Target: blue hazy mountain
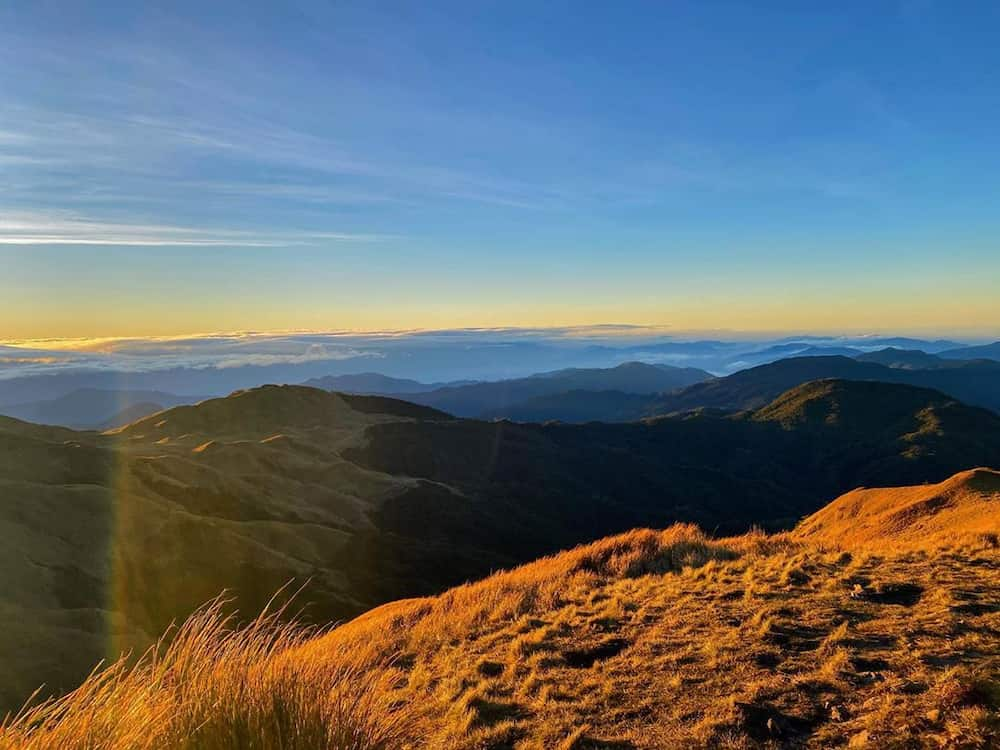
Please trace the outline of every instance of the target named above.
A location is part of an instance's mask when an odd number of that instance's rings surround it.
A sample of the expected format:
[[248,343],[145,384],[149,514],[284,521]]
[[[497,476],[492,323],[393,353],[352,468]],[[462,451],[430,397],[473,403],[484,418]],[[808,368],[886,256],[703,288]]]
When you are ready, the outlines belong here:
[[0,414],[34,423],[84,429],[107,429],[120,426],[163,409],[204,400],[199,396],[179,396],[172,393],[157,391],[107,390],[92,388],[80,388],[53,399],[0,406]]
[[467,385],[474,381],[457,381],[441,383],[424,383],[412,379],[391,377],[374,372],[344,375],[332,375],[306,380],[303,385],[341,393],[386,395],[423,393],[446,387],[454,387]]
[[403,398],[459,416],[470,417],[503,415],[504,410],[527,400],[570,392],[618,392],[625,395],[654,394],[673,390],[712,379],[711,373],[695,368],[682,368],[665,365],[652,365],[639,362],[627,362],[612,368],[574,368],[539,374],[529,377],[442,388],[428,392],[398,395]]
[[985,345],[953,348],[940,352],[940,356],[949,359],[988,359],[1000,361],[1000,341]]
[[987,360],[951,361],[935,358],[936,366],[922,369],[900,366],[900,356],[883,350],[872,357],[861,355],[869,359],[886,360],[888,364],[842,356],[793,357],[742,370],[723,378],[714,378],[672,391],[648,396],[620,393],[589,394],[578,390],[550,394],[542,398],[534,397],[488,412],[489,417],[503,417],[521,421],[630,421],[659,415],[705,409],[735,411],[757,408],[771,401],[783,392],[811,381],[834,379],[902,384],[934,389],[966,403],[1000,412],[1000,363]]

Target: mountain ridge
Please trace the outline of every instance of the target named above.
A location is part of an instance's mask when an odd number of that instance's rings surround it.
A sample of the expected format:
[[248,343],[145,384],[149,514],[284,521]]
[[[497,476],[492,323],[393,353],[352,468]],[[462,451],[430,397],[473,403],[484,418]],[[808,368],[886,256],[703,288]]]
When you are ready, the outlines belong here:
[[442,388],[433,391],[411,394],[399,394],[402,398],[443,410],[456,416],[475,418],[496,413],[526,400],[568,391],[618,391],[628,394],[652,394],[670,390],[713,378],[709,372],[695,368],[682,368],[665,365],[653,365],[640,362],[626,362],[612,368],[573,368],[536,374],[529,377]]
[[839,497],[801,522],[793,532],[795,537],[813,542],[850,546],[882,546],[887,545],[916,547],[942,546],[964,536],[997,534],[1000,530],[1000,471],[979,467],[956,474],[938,483],[894,488],[858,488]]

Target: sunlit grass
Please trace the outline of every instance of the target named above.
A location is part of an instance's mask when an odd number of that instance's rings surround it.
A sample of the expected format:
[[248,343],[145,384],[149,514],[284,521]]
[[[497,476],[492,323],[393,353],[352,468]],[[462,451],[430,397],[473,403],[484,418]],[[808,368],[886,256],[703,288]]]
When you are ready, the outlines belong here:
[[363,667],[333,659],[289,658],[301,645],[317,635],[317,631],[281,620],[281,611],[263,615],[248,625],[235,628],[233,618],[224,615],[224,600],[217,600],[193,615],[185,624],[133,664],[127,658],[96,672],[75,692],[27,709],[6,720],[0,730],[0,748],[26,750],[189,750],[231,750],[250,748],[265,750],[387,750],[401,746],[413,729],[408,711],[392,694],[387,654],[368,659]]
[[678,525],[662,531],[638,530],[595,542],[431,597],[388,604],[334,630],[318,631],[283,622],[278,611],[236,628],[219,600],[207,606],[135,664],[124,660],[94,675],[74,693],[23,712],[0,727],[0,750],[82,750],[235,750],[239,748],[267,750],[529,750],[605,748],[773,748],[778,747],[991,748],[1000,740],[1000,550],[979,532],[916,553],[908,544],[836,548],[784,534],[711,539],[692,525]]

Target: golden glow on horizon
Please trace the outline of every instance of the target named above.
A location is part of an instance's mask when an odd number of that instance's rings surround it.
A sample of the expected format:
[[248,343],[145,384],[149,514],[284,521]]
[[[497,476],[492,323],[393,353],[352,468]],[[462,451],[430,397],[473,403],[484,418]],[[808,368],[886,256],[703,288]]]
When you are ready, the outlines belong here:
[[[567,337],[679,336],[689,334],[762,335],[807,333],[960,335],[989,337],[1000,334],[1000,295],[990,296],[941,294],[932,302],[852,299],[810,301],[802,300],[732,301],[724,306],[719,300],[673,305],[616,306],[553,308],[534,311],[527,308],[516,314],[503,309],[469,312],[454,310],[385,310],[365,315],[317,310],[262,311],[238,316],[225,309],[213,320],[179,312],[175,315],[97,315],[72,318],[40,311],[29,319],[0,317],[0,345],[30,349],[51,349],[97,353],[114,350],[119,342],[137,339],[167,342],[178,339],[242,336],[246,337],[312,333],[397,337],[419,332],[465,329],[487,332],[502,329],[576,329],[563,334]],[[607,321],[619,323],[609,328]]]
[[658,268],[637,277],[634,267],[614,269],[598,280],[587,274],[560,276],[559,282],[547,275],[515,277],[501,269],[466,283],[445,268],[440,275],[410,280],[405,273],[385,273],[379,278],[320,278],[279,277],[268,283],[269,276],[234,267],[232,277],[200,276],[189,269],[178,275],[134,272],[111,283],[104,277],[43,285],[44,275],[5,285],[0,278],[0,340],[27,342],[54,339],[67,348],[96,351],[120,338],[172,338],[215,332],[332,332],[395,335],[411,331],[465,328],[533,328],[592,327],[606,323],[636,323],[679,335],[685,332],[820,333],[898,333],[983,336],[1000,334],[1000,302],[995,275],[988,268],[959,266],[938,269],[916,264],[860,269],[849,276],[827,257],[818,269],[806,276],[781,268],[772,273],[722,263],[716,273],[702,271],[672,275]]

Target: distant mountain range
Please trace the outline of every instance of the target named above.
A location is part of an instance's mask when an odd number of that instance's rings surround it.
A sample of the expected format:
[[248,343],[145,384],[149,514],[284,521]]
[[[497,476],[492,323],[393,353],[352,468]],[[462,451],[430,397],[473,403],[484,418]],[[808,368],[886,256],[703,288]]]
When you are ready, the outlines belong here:
[[[599,345],[568,349],[560,354],[522,342],[506,348],[514,372],[537,358],[553,360],[600,361],[635,358],[612,367],[574,367],[507,379],[430,381],[397,375],[403,365],[408,373],[427,364],[426,372],[441,372],[443,360],[453,373],[464,356],[464,374],[481,372],[480,360],[497,362],[497,347],[472,346],[461,351],[441,346],[400,350],[378,361],[389,370],[342,374],[327,373],[304,380],[307,385],[337,392],[393,396],[439,408],[458,416],[536,421],[624,421],[678,409],[701,408],[744,408],[762,403],[784,389],[814,377],[842,377],[910,383],[938,388],[968,402],[996,409],[997,385],[992,372],[1000,359],[1000,343],[976,347],[958,347],[955,342],[892,338],[823,339],[808,338],[760,343],[711,341],[667,342],[611,347]],[[0,414],[77,428],[109,429],[164,408],[270,382],[301,382],[299,375],[345,365],[321,361],[296,364],[185,368],[139,372],[91,371],[60,371],[27,377],[4,378],[0,372]],[[760,366],[807,358],[827,360],[822,367],[803,367],[799,376],[778,376],[775,388],[759,382],[755,399],[719,395],[731,388],[755,390],[740,373],[754,371],[749,379],[772,377],[769,371],[755,371]],[[855,364],[894,370],[862,369],[830,358],[852,359]],[[675,391],[704,384],[681,395]],[[700,363],[705,367],[682,366],[677,363]],[[926,374],[933,370],[954,370],[950,373]],[[714,382],[712,372],[727,374]],[[637,395],[649,396],[647,405]]]
[[395,598],[421,595],[588,540],[636,527],[691,521],[721,532],[785,527],[852,487],[935,482],[972,465],[1000,465],[1000,417],[934,391],[897,384],[830,380],[799,385],[762,409],[731,415],[705,412],[625,424],[520,424],[456,419],[432,408],[381,397],[339,395],[301,386],[269,386],[166,411],[105,435],[0,419],[0,570],[7,585],[0,594],[0,662],[8,667],[0,684],[0,703],[11,708],[44,681],[53,690],[73,685],[101,658],[125,647],[142,648],[168,624],[227,587],[242,612],[257,612],[288,579],[308,580],[306,617],[325,624]]
[[18,404],[0,405],[0,415],[11,417],[40,424],[56,425],[80,429],[108,429],[123,425],[169,407],[199,401],[202,397],[193,396],[188,397],[157,391],[107,390],[92,388],[79,388],[57,398]]
[[613,368],[574,368],[539,374],[525,378],[488,382],[450,384],[443,387],[417,383],[418,389],[404,390],[409,381],[402,381],[373,374],[319,379],[305,383],[330,390],[344,390],[341,386],[348,385],[348,393],[360,388],[365,392],[396,396],[402,399],[432,407],[462,417],[489,417],[505,414],[505,410],[525,402],[573,391],[595,392],[612,391],[622,394],[655,394],[712,379],[711,373],[694,368],[679,368],[666,365],[651,365],[638,362],[628,362]]
[[476,330],[396,335],[321,335],[197,337],[183,342],[120,342],[107,352],[26,348],[0,344],[0,405],[55,399],[79,388],[160,391],[182,395],[219,395],[268,383],[300,383],[313,378],[372,372],[421,383],[448,383],[461,380],[495,381],[568,368],[607,368],[631,361],[699,368],[719,376],[784,357],[864,353],[888,347],[946,354],[948,358],[1000,357],[995,343],[979,353],[962,353],[971,343],[898,337],[845,336],[805,336],[755,340],[724,340],[607,336],[594,339],[566,337],[565,332]]
[[457,416],[470,417],[486,417],[502,413],[506,409],[525,401],[572,391],[615,391],[625,394],[652,394],[668,391],[712,379],[711,373],[694,368],[679,368],[666,365],[651,365],[638,362],[629,362],[610,369],[570,369],[536,375],[532,377],[443,388],[423,393],[398,395],[402,398],[437,408]]
[[920,350],[899,349],[890,347],[881,350],[860,354],[853,357],[859,362],[871,362],[889,367],[908,369],[934,369],[943,367],[960,366],[964,364],[966,360],[952,360],[946,359],[939,355],[930,354]]
[[937,389],[967,403],[1000,411],[1000,362],[989,360],[946,360],[932,355],[888,349],[854,358],[839,356],[793,357],[739,371],[726,377],[708,379],[690,386],[663,393],[645,396],[611,392],[595,393],[576,389],[533,398],[485,412],[482,416],[520,421],[630,421],[664,414],[702,409],[733,411],[757,408],[772,400],[784,391],[812,380],[833,378],[906,384]]
[[424,393],[448,387],[459,387],[468,385],[476,381],[456,381],[441,383],[423,383],[412,379],[396,378],[373,372],[355,374],[331,376],[308,379],[303,385],[330,391],[357,394],[368,394],[387,395]]
[[[536,422],[629,421],[671,412],[705,408],[737,410],[759,407],[783,391],[810,380],[832,378],[902,383],[938,389],[969,403],[1000,411],[1000,362],[991,359],[961,360],[916,350],[889,347],[869,352],[847,348],[815,347],[794,343],[778,344],[763,353],[768,358],[781,354],[779,359],[718,378],[703,370],[632,362],[608,369],[571,369],[511,380],[437,386],[418,383],[415,389],[409,383],[370,374],[356,382],[338,378],[310,381],[333,389],[342,384],[374,393],[381,393],[428,405],[458,416]],[[807,356],[784,356],[790,352],[823,352]],[[886,339],[894,343],[911,343],[906,339]],[[953,343],[938,340],[938,348]]]
[[1000,360],[1000,341],[989,344],[980,346],[963,347],[948,349],[939,353],[940,357],[951,359],[985,359]]
[[912,369],[889,367],[873,362],[864,362],[841,356],[823,356],[786,359],[737,372],[732,375],[703,383],[652,400],[645,410],[644,416],[708,407],[732,410],[756,408],[768,402],[784,391],[811,380],[833,378],[899,383],[937,389],[963,401],[1000,411],[1000,363],[991,361],[970,361],[954,368]]
[[905,349],[930,353],[936,353],[959,347],[956,342],[947,340],[925,340],[901,337],[859,338],[854,339],[848,338],[836,343],[829,340],[807,337],[800,340],[789,340],[747,350],[741,350],[728,357],[718,366],[710,367],[713,371],[728,374],[738,370],[787,358],[813,356],[840,356],[855,357],[871,352],[888,348]]

